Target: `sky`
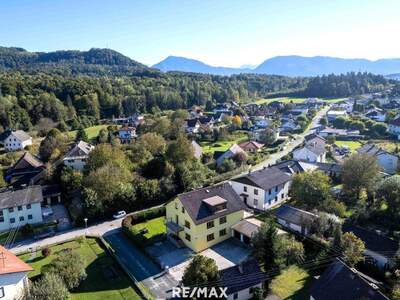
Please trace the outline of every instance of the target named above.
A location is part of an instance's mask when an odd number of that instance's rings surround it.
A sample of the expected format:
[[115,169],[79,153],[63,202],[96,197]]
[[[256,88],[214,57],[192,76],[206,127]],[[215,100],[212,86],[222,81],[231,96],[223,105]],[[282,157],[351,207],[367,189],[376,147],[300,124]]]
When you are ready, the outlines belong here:
[[246,64],[256,65],[271,57],[280,55],[327,56],[374,59],[400,57],[400,19],[398,15],[400,11],[400,0],[394,0],[234,0],[75,0],[0,0],[0,45],[21,47],[31,51],[49,51],[73,49],[87,50],[93,47],[114,49],[140,62],[150,65],[155,64],[170,55],[182,56],[200,60],[211,65],[236,67]]

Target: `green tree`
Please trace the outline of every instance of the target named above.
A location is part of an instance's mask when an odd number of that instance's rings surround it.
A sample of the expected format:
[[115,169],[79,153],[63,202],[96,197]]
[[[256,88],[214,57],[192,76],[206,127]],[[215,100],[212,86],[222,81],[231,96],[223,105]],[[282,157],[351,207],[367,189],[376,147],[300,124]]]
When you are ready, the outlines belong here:
[[314,171],[310,172],[299,173],[294,175],[291,187],[291,192],[292,198],[298,201],[304,206],[312,209],[317,207],[321,207],[323,203],[325,203],[330,200],[330,181],[329,177],[320,171]]
[[90,153],[87,162],[85,166],[85,173],[87,174],[91,172],[108,164],[117,166],[123,169],[130,170],[131,166],[130,162],[124,152],[120,148],[112,146],[108,144],[100,144],[95,147]]
[[266,144],[264,145],[269,145],[273,144],[276,140],[277,136],[276,132],[272,129],[271,128],[267,128],[262,131],[261,131],[259,139],[261,143]]
[[378,185],[377,192],[377,197],[385,201],[387,205],[387,209],[389,213],[390,218],[393,220],[397,220],[400,216],[400,175],[395,175],[385,179]]
[[346,127],[346,123],[347,119],[343,117],[338,117],[332,122],[334,127],[340,129],[345,129]]
[[194,159],[194,151],[192,146],[190,142],[185,136],[181,135],[176,139],[176,140],[169,143],[166,153],[167,158],[175,165]]
[[82,127],[78,129],[75,140],[78,142],[81,141],[89,142],[89,139],[87,134],[84,128]]
[[364,242],[361,240],[351,232],[346,232],[343,236],[343,257],[346,263],[352,267],[353,267],[359,262],[364,260],[364,256],[365,246]]
[[182,279],[183,286],[189,286],[187,287],[204,285],[211,283],[215,283],[219,278],[218,268],[214,260],[205,256],[200,255],[196,255],[192,260],[185,270]]
[[39,280],[35,282],[30,286],[29,291],[27,296],[27,300],[66,300],[70,299],[70,296],[68,290],[59,275],[52,273],[45,273]]
[[57,275],[61,277],[64,282],[66,287],[71,290],[79,286],[80,283],[86,278],[85,263],[84,258],[77,252],[71,250],[67,250],[59,253],[56,258],[47,265],[43,266],[41,270],[42,274],[52,273]]
[[63,190],[67,193],[70,193],[81,188],[82,184],[83,177],[82,173],[73,169],[69,167],[64,167],[61,172],[60,179]]
[[156,133],[145,133],[139,137],[138,142],[137,140],[138,147],[142,147],[144,149],[148,151],[153,155],[159,155],[164,153],[166,148],[166,142],[164,138],[160,135]]
[[288,237],[284,237],[279,241],[283,244],[281,246],[286,263],[287,266],[304,261],[304,248],[302,243],[298,241],[292,236]]
[[388,128],[386,124],[377,122],[373,125],[371,129],[374,134],[380,137],[385,136],[387,132]]
[[343,190],[349,199],[353,199],[352,203],[358,200],[363,189],[367,190],[368,192],[372,190],[372,188],[378,177],[380,170],[380,168],[375,157],[365,154],[354,154],[347,158],[344,162],[342,169],[342,174]]

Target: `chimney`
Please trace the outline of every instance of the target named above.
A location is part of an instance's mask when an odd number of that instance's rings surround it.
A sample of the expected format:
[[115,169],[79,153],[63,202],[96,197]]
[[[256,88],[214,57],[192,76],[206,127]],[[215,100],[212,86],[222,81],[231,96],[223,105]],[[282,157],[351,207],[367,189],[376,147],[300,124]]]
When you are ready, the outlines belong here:
[[239,273],[242,274],[243,274],[243,264],[241,261],[238,266]]

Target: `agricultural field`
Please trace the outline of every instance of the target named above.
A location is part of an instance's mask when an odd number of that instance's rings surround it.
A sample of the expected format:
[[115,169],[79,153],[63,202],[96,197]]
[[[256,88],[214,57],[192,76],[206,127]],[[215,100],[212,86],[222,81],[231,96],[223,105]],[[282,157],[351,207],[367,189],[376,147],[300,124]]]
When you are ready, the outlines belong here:
[[83,256],[85,260],[87,277],[75,291],[71,292],[71,300],[97,300],[104,299],[113,300],[140,299],[139,295],[135,291],[129,279],[116,263],[100,245],[96,239],[92,238],[83,238],[60,244],[54,245],[50,247],[51,253],[48,257],[43,257],[40,251],[24,254],[19,257],[26,262],[31,265],[34,270],[28,274],[29,278],[39,275],[43,266],[50,263],[60,251],[67,249],[72,249],[72,251],[76,251]]

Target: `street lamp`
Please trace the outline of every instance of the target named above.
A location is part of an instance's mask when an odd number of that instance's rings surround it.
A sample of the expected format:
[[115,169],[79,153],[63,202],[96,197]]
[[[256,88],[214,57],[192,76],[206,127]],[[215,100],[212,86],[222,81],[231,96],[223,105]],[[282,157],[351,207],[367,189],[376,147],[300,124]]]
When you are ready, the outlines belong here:
[[85,226],[86,230],[87,228],[87,224],[88,218],[84,218]]

